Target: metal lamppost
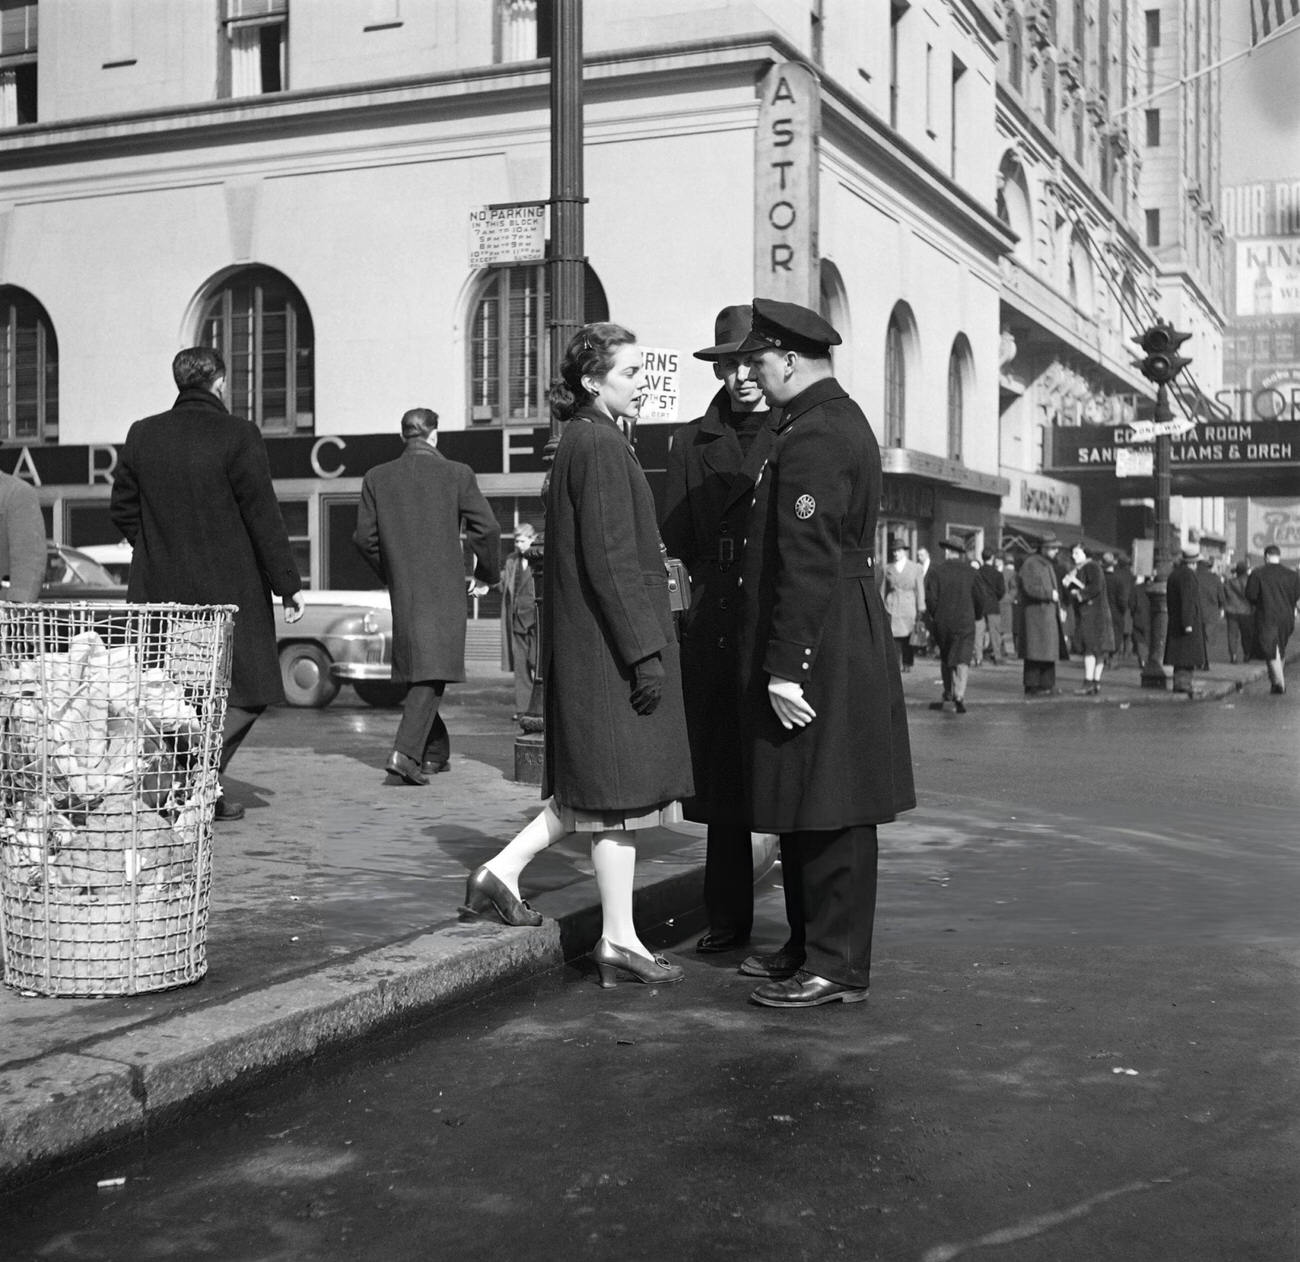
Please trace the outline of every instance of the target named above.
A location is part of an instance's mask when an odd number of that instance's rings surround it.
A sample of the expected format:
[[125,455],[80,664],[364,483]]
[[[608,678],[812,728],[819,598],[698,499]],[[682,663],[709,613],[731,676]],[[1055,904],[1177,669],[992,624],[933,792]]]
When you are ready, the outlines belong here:
[[1170,510],[1172,434],[1177,428],[1169,402],[1168,385],[1191,360],[1179,354],[1178,349],[1192,334],[1174,329],[1170,323],[1159,320],[1133,340],[1146,353],[1142,359],[1132,361],[1146,378],[1156,384],[1154,473],[1155,479],[1155,534],[1154,547],[1155,581],[1146,584],[1151,616],[1149,648],[1141,679],[1142,686],[1165,689],[1169,686],[1163,664],[1168,627],[1167,582],[1172,560]]
[[[583,99],[582,0],[554,0],[550,87],[551,131],[551,220],[546,265],[546,281],[550,304],[548,331],[549,363],[552,374],[557,371],[569,341],[584,322],[585,264],[584,233]],[[540,784],[544,757],[543,710],[544,684],[540,668],[541,655],[539,643],[539,666],[527,711],[520,721],[524,733],[515,740],[515,780]],[[559,423],[551,418],[551,437],[559,436]],[[545,565],[545,542],[540,561]],[[539,593],[539,636],[541,614]]]

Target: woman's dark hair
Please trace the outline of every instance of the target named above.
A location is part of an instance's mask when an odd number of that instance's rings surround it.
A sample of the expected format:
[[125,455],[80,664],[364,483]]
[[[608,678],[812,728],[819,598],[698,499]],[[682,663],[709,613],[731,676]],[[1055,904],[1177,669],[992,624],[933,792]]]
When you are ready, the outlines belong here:
[[552,415],[557,420],[566,421],[588,400],[588,392],[581,382],[584,376],[603,377],[611,370],[618,347],[636,342],[636,335],[625,327],[609,322],[595,322],[583,326],[573,337],[567,347],[560,368],[560,375],[552,381],[549,392]]

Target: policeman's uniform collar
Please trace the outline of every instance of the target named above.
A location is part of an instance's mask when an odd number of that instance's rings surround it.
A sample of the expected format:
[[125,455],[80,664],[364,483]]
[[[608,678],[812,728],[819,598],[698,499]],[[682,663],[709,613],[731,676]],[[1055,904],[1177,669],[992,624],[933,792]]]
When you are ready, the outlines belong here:
[[777,432],[786,429],[792,421],[812,408],[838,398],[848,398],[847,393],[833,376],[818,380],[784,405]]

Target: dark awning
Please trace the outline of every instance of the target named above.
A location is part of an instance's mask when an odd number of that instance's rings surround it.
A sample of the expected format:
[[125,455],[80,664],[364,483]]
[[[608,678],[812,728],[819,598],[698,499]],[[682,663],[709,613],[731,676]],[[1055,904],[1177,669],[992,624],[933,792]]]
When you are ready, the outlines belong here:
[[1077,526],[1034,519],[1028,519],[1003,514],[1001,547],[1005,548],[1019,546],[1029,550],[1036,548],[1045,534],[1052,533],[1059,539],[1063,548],[1069,548],[1079,542],[1088,552],[1099,554],[1110,550],[1118,558],[1130,556],[1128,551],[1114,543],[1103,541],[1087,535]]

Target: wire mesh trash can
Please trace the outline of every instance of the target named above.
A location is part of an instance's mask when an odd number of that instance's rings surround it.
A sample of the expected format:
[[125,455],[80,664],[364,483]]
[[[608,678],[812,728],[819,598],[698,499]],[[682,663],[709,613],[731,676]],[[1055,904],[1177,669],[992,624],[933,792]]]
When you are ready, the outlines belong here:
[[86,602],[0,605],[0,934],[6,985],[43,996],[127,996],[196,982],[206,971],[206,929],[211,879],[213,810],[219,794],[218,766],[230,673],[234,607]]

